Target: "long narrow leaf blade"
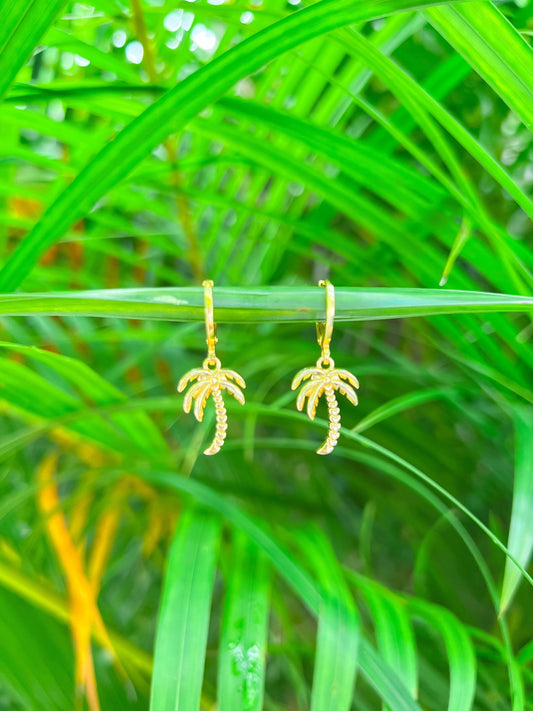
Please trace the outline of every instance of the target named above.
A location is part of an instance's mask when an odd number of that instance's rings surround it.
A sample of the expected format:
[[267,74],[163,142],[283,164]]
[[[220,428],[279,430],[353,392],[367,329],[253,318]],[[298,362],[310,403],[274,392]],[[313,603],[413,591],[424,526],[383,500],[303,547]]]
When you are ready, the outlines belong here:
[[414,634],[405,607],[396,600],[393,595],[380,588],[371,581],[367,581],[358,575],[355,582],[363,591],[371,612],[376,634],[379,652],[395,671],[412,693],[413,698],[417,698],[417,658]]
[[218,711],[261,711],[263,704],[268,623],[270,577],[268,559],[257,548],[243,532],[235,530],[231,567],[223,614],[219,659],[218,684]]
[[[133,318],[151,320],[204,321],[203,291],[199,288],[147,288],[133,289],[102,290],[40,294],[0,295],[0,315],[25,316],[33,314],[103,316],[118,318]],[[525,312],[533,310],[533,297],[491,293],[429,289],[363,289],[338,287],[336,291],[336,321],[354,321],[450,314],[502,312]],[[216,321],[221,322],[312,322],[324,318],[324,296],[319,287],[263,287],[259,289],[237,289],[217,287],[215,293]]]
[[181,711],[198,711],[200,704],[207,636],[220,531],[220,525],[217,519],[209,514],[194,510],[183,513],[169,554],[157,629],[150,706],[151,711],[168,711],[175,708]]
[[353,697],[359,641],[359,623],[354,611],[336,597],[326,592],[323,597],[319,613],[317,643],[311,702],[311,711],[329,711],[332,707],[338,711],[349,711]]
[[473,68],[501,97],[529,128],[533,128],[533,52],[529,46],[497,8],[491,2],[470,2],[447,7],[428,8],[425,12],[431,23],[442,35],[469,63]]
[[349,711],[353,699],[360,634],[360,624],[354,601],[338,561],[330,543],[320,529],[315,527],[299,537],[299,541],[318,576],[318,582],[322,589],[322,597],[318,618],[318,630],[311,702],[311,711],[329,711],[332,707],[339,711]]
[[448,658],[450,678],[450,686],[448,711],[471,711],[476,687],[476,658],[472,642],[464,626],[448,611],[429,604],[421,600],[411,599],[409,603],[410,611],[421,617],[442,636],[445,645]]
[[392,711],[420,711],[420,707],[406,689],[404,681],[397,673],[384,663],[382,656],[378,654],[367,640],[362,638],[360,648],[360,657],[361,669],[365,671],[365,675],[368,681]]
[[[523,567],[527,567],[533,550],[533,527],[532,523],[533,507],[533,412],[531,408],[524,407],[516,409],[515,418],[515,474],[511,520],[509,533],[508,546],[509,550]],[[522,577],[521,573],[511,560],[507,559],[505,569],[500,605],[500,615],[506,611],[511,602]]]
[[48,27],[66,3],[66,0],[9,0],[0,3],[0,15],[2,19],[0,33],[0,99],[4,96],[16,75]]

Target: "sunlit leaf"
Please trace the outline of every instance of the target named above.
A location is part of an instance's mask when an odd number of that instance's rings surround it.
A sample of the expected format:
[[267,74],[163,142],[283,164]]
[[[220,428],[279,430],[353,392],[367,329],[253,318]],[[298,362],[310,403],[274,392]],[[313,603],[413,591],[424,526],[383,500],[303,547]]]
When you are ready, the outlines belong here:
[[270,579],[268,562],[265,557],[246,536],[239,531],[235,531],[224,607],[219,656],[218,679],[218,705],[221,711],[257,711],[263,708],[269,603],[269,589]]
[[182,514],[168,559],[163,593],[161,601],[155,648],[150,709],[154,711],[166,711],[170,708],[179,708],[185,711],[199,708],[200,703],[210,610],[220,529],[218,521],[213,516],[192,510]]
[[[533,509],[533,414],[530,408],[523,407],[515,410],[515,465],[512,509],[509,529],[508,548],[519,562],[526,568],[528,564],[533,550],[533,532],[531,524],[531,517]],[[511,603],[515,592],[521,580],[521,574],[512,561],[507,559],[506,563],[500,603],[500,614],[504,613]]]

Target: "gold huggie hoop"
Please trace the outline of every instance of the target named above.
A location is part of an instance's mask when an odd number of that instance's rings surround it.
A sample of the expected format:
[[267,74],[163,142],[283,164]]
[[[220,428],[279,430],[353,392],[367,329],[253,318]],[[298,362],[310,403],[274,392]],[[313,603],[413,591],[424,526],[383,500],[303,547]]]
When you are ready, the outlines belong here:
[[231,394],[239,403],[244,404],[245,398],[240,388],[246,388],[245,380],[235,371],[222,368],[215,349],[218,340],[216,334],[216,325],[214,319],[213,281],[205,280],[202,284],[204,288],[204,305],[207,351],[207,356],[204,360],[201,368],[192,369],[181,378],[178,385],[178,392],[182,392],[188,384],[192,383],[185,396],[183,405],[185,413],[189,413],[194,400],[194,415],[200,423],[203,419],[204,410],[208,399],[212,397],[215,406],[216,422],[216,430],[213,442],[203,453],[207,455],[216,454],[221,448],[225,441],[227,430],[227,413],[222,393],[225,391]]
[[317,340],[322,352],[321,361],[321,365],[334,366],[330,356],[330,346],[333,330],[335,314],[335,292],[334,287],[329,280],[319,280],[319,286],[326,288],[326,321],[316,323],[317,335]]
[[216,334],[216,326],[214,320],[214,309],[213,290],[214,282],[211,280],[206,280],[201,284],[204,288],[204,308],[206,332],[206,340],[208,353],[206,361],[208,365],[216,365],[218,361],[220,368],[220,361],[217,360],[215,347],[218,341]]
[[317,322],[317,338],[321,351],[321,355],[317,361],[316,367],[304,368],[294,377],[291,388],[295,390],[304,381],[309,380],[301,388],[296,401],[297,409],[301,411],[307,398],[307,413],[310,419],[314,419],[319,399],[324,393],[328,409],[329,424],[327,438],[316,453],[323,455],[331,453],[336,445],[340,435],[340,412],[335,393],[340,392],[354,405],[358,404],[357,394],[354,389],[359,387],[358,379],[345,369],[336,369],[335,364],[330,352],[330,345],[333,331],[335,312],[335,294],[333,285],[327,280],[321,280],[318,285],[326,288],[326,322]]

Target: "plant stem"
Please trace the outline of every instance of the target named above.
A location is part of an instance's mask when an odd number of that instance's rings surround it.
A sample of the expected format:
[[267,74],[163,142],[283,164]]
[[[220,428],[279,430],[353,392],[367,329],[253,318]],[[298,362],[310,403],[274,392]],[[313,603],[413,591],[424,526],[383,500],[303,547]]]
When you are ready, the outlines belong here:
[[[168,159],[172,166],[171,182],[176,192],[176,202],[178,214],[188,245],[188,253],[187,257],[195,280],[201,282],[205,277],[202,255],[194,227],[189,202],[183,191],[183,177],[174,158],[177,153],[177,141],[169,138],[162,143],[168,155]],[[147,32],[142,6],[140,0],[131,0],[133,19],[136,35],[143,47],[143,63],[151,83],[158,84],[159,78],[151,42]]]

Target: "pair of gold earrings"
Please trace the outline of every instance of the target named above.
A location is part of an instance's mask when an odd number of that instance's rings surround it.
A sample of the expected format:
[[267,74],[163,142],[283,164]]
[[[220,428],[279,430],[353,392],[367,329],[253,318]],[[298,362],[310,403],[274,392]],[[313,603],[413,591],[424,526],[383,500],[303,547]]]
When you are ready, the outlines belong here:
[[[314,419],[319,399],[324,393],[328,409],[329,426],[326,440],[316,453],[324,455],[332,452],[339,438],[341,418],[335,392],[340,392],[354,405],[358,404],[355,388],[359,387],[358,379],[347,370],[335,368],[335,364],[330,352],[330,348],[335,314],[335,296],[333,284],[326,280],[321,280],[318,285],[326,289],[326,322],[317,323],[317,340],[322,352],[314,367],[305,368],[297,373],[292,382],[291,389],[295,390],[306,380],[297,397],[296,404],[298,410],[302,411],[307,397],[307,413],[310,419]],[[193,383],[185,395],[183,406],[185,412],[189,414],[194,400],[194,415],[200,423],[203,419],[204,410],[208,399],[211,395],[215,406],[216,428],[214,440],[204,452],[207,456],[216,454],[221,448],[225,440],[227,431],[227,413],[222,393],[225,389],[240,403],[244,405],[245,399],[241,389],[246,387],[244,379],[235,371],[221,368],[221,363],[216,354],[215,347],[218,342],[214,320],[213,280],[203,281],[207,343],[207,356],[203,362],[202,367],[193,369],[185,374],[179,381],[178,392],[182,392],[189,383]]]

